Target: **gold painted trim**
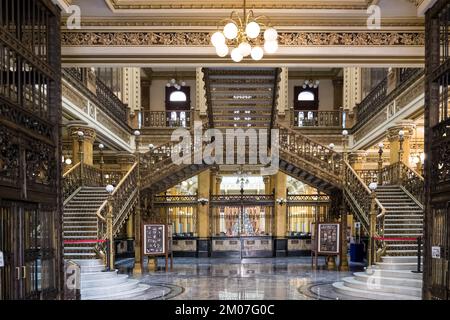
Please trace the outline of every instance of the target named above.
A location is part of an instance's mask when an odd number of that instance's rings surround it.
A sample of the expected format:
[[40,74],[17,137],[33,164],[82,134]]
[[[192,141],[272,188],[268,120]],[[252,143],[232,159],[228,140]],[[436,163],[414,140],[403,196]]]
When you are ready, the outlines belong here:
[[[191,9],[195,10],[202,9],[242,9],[242,3],[239,1],[229,1],[225,0],[219,1],[210,1],[206,4],[205,1],[191,0],[184,0],[178,3],[170,3],[162,1],[132,1],[128,0],[125,2],[121,0],[105,0],[106,3],[113,12],[126,12],[132,10],[155,10],[160,9],[181,10]],[[332,9],[336,10],[353,9],[358,10],[367,9],[371,2],[371,0],[365,0],[361,1],[361,4],[345,3],[345,1],[336,1],[332,4],[324,1],[315,1],[319,3],[300,3],[303,1],[287,1],[277,0],[269,3],[265,3],[258,1],[249,1],[248,8],[255,9]]]
[[[174,47],[180,46],[181,47],[191,46],[196,47],[210,47],[210,32],[204,32],[121,32],[64,31],[61,35],[61,42],[63,47],[101,47],[105,46],[134,47],[163,47],[167,46]],[[425,34],[422,32],[283,32],[279,34],[278,42],[280,46],[356,46],[425,46]],[[262,37],[259,41],[263,41]]]

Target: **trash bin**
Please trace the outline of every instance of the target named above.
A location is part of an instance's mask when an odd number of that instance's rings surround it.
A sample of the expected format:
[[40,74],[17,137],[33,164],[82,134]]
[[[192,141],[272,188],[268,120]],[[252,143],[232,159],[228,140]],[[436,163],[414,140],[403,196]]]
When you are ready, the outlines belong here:
[[350,246],[350,258],[351,262],[363,262],[364,260],[364,244],[362,243],[351,243]]

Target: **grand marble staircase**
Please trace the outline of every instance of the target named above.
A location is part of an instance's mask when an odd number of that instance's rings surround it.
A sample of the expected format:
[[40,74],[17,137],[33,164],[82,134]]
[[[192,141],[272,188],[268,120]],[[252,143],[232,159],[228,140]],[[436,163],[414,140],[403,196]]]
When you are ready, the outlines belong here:
[[420,204],[398,185],[388,185],[377,188],[377,198],[386,210],[384,234],[386,247],[385,252],[380,261],[369,267],[363,272],[355,272],[352,277],[343,278],[341,282],[333,283],[335,290],[341,293],[359,298],[383,300],[414,300],[421,299],[422,293],[422,274],[412,272],[417,270],[418,260],[418,244],[415,238],[423,236],[423,210]]

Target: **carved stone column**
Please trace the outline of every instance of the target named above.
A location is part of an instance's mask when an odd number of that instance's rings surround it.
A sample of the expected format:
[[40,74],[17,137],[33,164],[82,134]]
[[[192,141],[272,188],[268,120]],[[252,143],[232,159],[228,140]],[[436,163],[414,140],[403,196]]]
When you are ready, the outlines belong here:
[[81,145],[84,163],[89,165],[93,165],[93,145],[95,141],[96,137],[96,133],[95,129],[75,123],[67,125],[70,131],[70,135],[73,139],[72,147],[73,153],[73,164],[80,162],[80,146],[78,133],[79,131],[83,132],[83,136]]
[[402,129],[404,133],[403,142],[401,143],[403,155],[402,154],[402,159],[404,163],[408,164],[410,153],[410,139],[413,134],[414,130],[414,122],[411,120],[405,120],[388,129],[388,139],[390,143],[390,164],[393,164],[399,161],[400,143],[400,138],[399,133]]
[[364,163],[366,162],[367,158],[367,152],[364,150],[358,150],[349,154],[349,163],[355,171],[356,170],[363,170],[364,168]]

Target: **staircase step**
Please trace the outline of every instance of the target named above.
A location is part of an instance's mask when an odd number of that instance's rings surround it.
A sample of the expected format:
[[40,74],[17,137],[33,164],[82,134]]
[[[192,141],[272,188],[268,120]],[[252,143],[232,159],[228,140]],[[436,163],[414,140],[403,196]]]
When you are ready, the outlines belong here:
[[393,270],[408,270],[412,271],[417,269],[417,263],[395,263],[381,262],[377,262],[375,265],[375,267],[382,269]]
[[95,295],[93,296],[82,296],[81,298],[84,300],[116,300],[127,299],[136,298],[145,294],[150,288],[150,286],[145,284],[139,284],[135,289],[127,291],[116,293]]
[[355,297],[367,299],[380,300],[421,300],[415,296],[395,294],[390,293],[376,292],[369,290],[364,290],[352,288],[345,285],[344,282],[336,282],[332,284],[337,292],[341,293]]
[[[383,262],[390,263],[417,263],[418,258],[416,254],[416,256],[383,256],[381,257]],[[423,262],[423,257],[422,260]]]
[[423,283],[421,279],[402,278],[382,276],[381,274],[375,273],[371,274],[366,272],[354,272],[354,276],[356,280],[377,286],[378,285],[382,286],[387,285],[399,286],[404,287],[422,288]]
[[392,294],[421,298],[422,292],[422,288],[390,285],[385,285],[373,284],[359,281],[353,277],[347,277],[343,279],[344,285],[353,289],[366,290],[372,292]]
[[140,282],[137,280],[130,279],[124,283],[119,280],[119,283],[112,283],[108,285],[101,285],[101,286],[82,288],[81,293],[82,297],[96,296],[105,294],[108,295],[118,293],[135,289]]
[[423,276],[423,274],[416,273],[412,272],[409,270],[391,270],[375,268],[370,267],[366,269],[366,273],[383,277],[404,278],[422,280]]
[[111,277],[96,278],[86,279],[82,279],[81,284],[81,288],[84,292],[84,289],[89,288],[99,288],[106,287],[110,286],[127,282],[129,278],[129,276],[125,274],[112,274]]

